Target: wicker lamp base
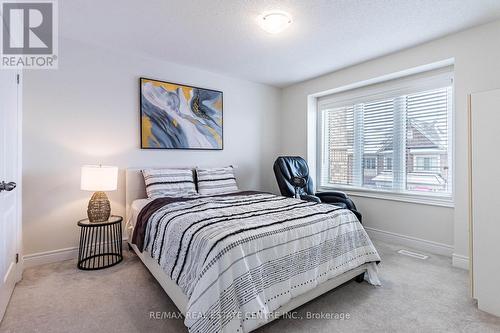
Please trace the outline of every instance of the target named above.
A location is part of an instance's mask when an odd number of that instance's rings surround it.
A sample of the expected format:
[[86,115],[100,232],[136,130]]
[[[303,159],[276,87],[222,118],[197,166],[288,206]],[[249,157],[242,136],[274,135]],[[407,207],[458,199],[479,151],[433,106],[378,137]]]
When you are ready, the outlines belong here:
[[89,202],[87,212],[88,218],[91,223],[97,223],[104,222],[108,221],[109,217],[110,217],[111,211],[110,203],[107,196],[104,192],[99,191],[94,193],[91,198]]

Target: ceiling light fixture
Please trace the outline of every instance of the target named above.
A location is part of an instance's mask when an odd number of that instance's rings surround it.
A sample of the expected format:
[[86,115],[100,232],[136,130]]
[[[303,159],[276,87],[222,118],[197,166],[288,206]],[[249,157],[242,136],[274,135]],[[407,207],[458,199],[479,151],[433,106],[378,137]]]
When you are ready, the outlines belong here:
[[288,13],[280,11],[273,11],[271,12],[267,12],[263,14],[258,17],[258,22],[262,29],[269,33],[273,34],[277,34],[283,31],[287,28],[292,24],[292,17]]

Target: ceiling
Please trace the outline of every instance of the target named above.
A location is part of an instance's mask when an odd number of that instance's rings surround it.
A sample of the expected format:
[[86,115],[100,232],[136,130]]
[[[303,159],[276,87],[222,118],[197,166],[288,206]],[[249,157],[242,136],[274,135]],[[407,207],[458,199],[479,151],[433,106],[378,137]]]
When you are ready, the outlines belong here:
[[[61,35],[68,38],[142,54],[172,62],[191,66],[280,87],[288,85],[422,43],[464,29],[500,18],[500,0],[175,0],[72,0],[61,2],[59,18]],[[293,16],[294,22],[289,29],[278,35],[272,35],[263,31],[256,23],[256,17],[263,12],[276,9],[285,10]]]

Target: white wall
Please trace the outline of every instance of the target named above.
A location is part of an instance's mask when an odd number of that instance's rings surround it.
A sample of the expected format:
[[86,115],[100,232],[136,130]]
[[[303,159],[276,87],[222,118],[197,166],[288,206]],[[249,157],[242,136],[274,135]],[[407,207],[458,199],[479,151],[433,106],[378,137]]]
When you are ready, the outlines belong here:
[[281,153],[307,155],[307,99],[308,95],[424,65],[451,58],[455,58],[455,209],[366,198],[355,198],[364,216],[365,226],[454,246],[455,255],[468,256],[468,207],[467,172],[467,93],[491,89],[500,87],[500,44],[498,40],[500,33],[500,20],[492,23],[468,30],[403,51],[386,56],[291,86],[283,90],[282,112]]
[[[97,163],[117,165],[121,168],[149,165],[192,166],[237,164],[241,187],[275,191],[272,163],[277,153],[307,155],[307,95],[450,58],[455,58],[455,209],[357,197],[356,202],[363,213],[365,226],[453,246],[456,254],[468,256],[467,187],[467,135],[466,100],[469,92],[500,88],[500,45],[497,40],[500,33],[500,20],[406,50],[285,88],[281,92],[277,89],[209,72],[135,55],[106,50],[62,38],[60,44],[60,69],[52,71],[27,71],[24,76],[24,145],[23,230],[25,255],[76,246],[78,238],[77,219],[85,217],[86,204],[90,193],[79,191],[79,169],[82,164]],[[223,151],[148,151],[139,149],[138,76],[144,76],[216,89],[224,91],[224,132],[225,146]],[[121,171],[118,191],[110,194],[114,214],[124,214],[124,175]]]
[[[279,112],[280,93],[278,89],[205,71],[147,58],[98,48],[62,38],[60,45],[59,70],[39,70],[27,71],[24,75],[24,110],[23,221],[24,255],[73,247],[78,245],[78,231],[76,220],[86,217],[86,206],[91,193],[80,191],[80,165],[101,163],[120,166],[119,190],[109,194],[113,214],[124,215],[125,194],[124,189],[124,168],[146,166],[216,166],[235,165],[240,187],[247,189],[274,190],[275,186],[272,164],[277,153],[279,144],[277,116]],[[140,76],[216,89],[224,91],[224,151],[143,150],[139,149],[139,81]]]

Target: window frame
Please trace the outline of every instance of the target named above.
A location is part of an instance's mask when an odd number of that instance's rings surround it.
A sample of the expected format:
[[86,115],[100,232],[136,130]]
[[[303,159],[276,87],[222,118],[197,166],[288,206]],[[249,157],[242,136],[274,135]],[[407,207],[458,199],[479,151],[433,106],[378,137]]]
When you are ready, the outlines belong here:
[[[455,115],[455,94],[453,65],[435,70],[416,74],[389,81],[382,82],[369,86],[361,86],[353,89],[316,98],[316,105],[315,109],[316,115],[316,182],[318,191],[342,190],[349,195],[363,197],[431,205],[449,207],[454,207],[455,187],[455,149],[454,145],[455,131],[454,119]],[[338,184],[331,186],[324,186],[321,181],[323,160],[325,156],[325,149],[324,122],[322,109],[327,105],[331,107],[340,107],[362,103],[367,103],[386,98],[392,98],[408,94],[413,94],[422,91],[435,89],[444,87],[451,87],[451,97],[448,101],[450,109],[447,115],[448,127],[448,146],[449,161],[451,193],[412,192],[408,190],[398,191],[391,189],[372,189],[361,186]],[[383,169],[385,170],[385,159],[384,157]]]

